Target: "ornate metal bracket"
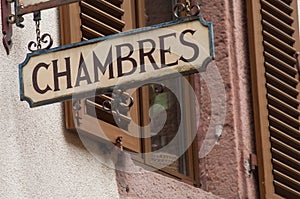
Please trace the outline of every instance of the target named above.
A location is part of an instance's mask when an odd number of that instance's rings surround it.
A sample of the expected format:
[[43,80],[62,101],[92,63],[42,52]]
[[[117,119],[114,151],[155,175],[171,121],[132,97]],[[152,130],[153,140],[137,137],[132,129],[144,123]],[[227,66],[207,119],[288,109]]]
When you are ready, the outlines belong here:
[[184,17],[189,16],[195,16],[199,14],[200,12],[200,6],[197,0],[186,0],[185,3],[177,3],[173,8],[173,13],[176,18],[180,18],[180,15],[179,17],[178,13],[185,12]]
[[[25,26],[21,23],[25,20],[23,19],[22,14],[18,14],[18,8],[17,1],[13,0],[1,0],[1,8],[2,22],[3,44],[6,51],[7,55],[9,55],[12,45],[12,24],[14,24],[18,27],[22,28]],[[36,23],[36,27],[37,41],[35,42],[31,41],[28,45],[28,49],[32,52],[38,51],[44,49],[49,49],[53,45],[53,41],[50,34],[47,33],[40,36],[40,29],[39,27],[41,18],[40,11],[36,11],[32,14],[34,14],[34,20]],[[15,14],[12,14],[12,10],[11,8],[13,2],[14,6]],[[42,43],[47,45],[44,46],[46,47],[42,47]]]
[[11,5],[13,2],[14,4],[14,0],[1,0],[1,6],[2,24],[3,42],[7,55],[9,55],[12,45],[12,24],[17,24],[15,25],[21,28],[25,27],[23,26],[25,25],[21,24],[24,20],[25,19],[21,16],[19,16],[15,13],[16,14],[12,14]]
[[6,0],[1,0],[1,5],[2,13],[1,11],[2,17],[2,26],[3,40],[3,44],[5,48],[7,55],[9,55],[10,50],[12,46],[12,25],[13,24],[9,23],[9,18],[13,17],[12,16],[11,11],[11,2]]
[[[33,13],[34,15],[34,20],[36,24],[36,36],[37,34],[36,43],[35,41],[31,41],[28,45],[28,50],[32,52],[40,51],[41,50],[46,49],[50,49],[53,44],[53,39],[52,39],[50,34],[46,33],[41,36],[40,35],[40,30],[41,12],[39,11],[37,11]],[[42,43],[47,44],[43,49],[42,47]]]

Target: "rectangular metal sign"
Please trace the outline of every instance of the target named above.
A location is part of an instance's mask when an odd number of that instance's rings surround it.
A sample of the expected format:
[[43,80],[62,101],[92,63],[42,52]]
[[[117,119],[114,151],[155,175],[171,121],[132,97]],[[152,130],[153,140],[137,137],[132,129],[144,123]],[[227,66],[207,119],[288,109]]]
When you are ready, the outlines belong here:
[[214,58],[213,33],[212,24],[206,22],[200,17],[194,17],[166,23],[109,36],[64,46],[48,50],[43,50],[32,54],[28,54],[25,61],[19,65],[20,83],[20,90],[21,100],[27,100],[31,107],[57,102],[70,99],[75,95],[80,95],[84,96],[91,92],[95,94],[105,93],[120,85],[132,85],[151,80],[164,78],[168,76],[184,74],[189,74],[197,72],[204,71],[207,65]]
[[56,7],[67,4],[80,1],[81,0],[16,0],[17,8],[17,14],[20,15],[26,14],[29,13],[36,11],[42,10],[50,8]]

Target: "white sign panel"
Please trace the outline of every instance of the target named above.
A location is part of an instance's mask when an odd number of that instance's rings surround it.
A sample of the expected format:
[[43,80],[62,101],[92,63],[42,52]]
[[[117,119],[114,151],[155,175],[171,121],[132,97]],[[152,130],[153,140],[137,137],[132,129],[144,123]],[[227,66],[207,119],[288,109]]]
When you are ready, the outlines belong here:
[[196,17],[192,19],[186,19],[135,30],[93,40],[60,47],[46,51],[42,51],[28,55],[26,59],[20,66],[20,77],[21,99],[29,102],[31,106],[35,106],[71,99],[74,94],[85,94],[91,92],[98,93],[104,93],[119,85],[128,85],[153,79],[160,79],[170,75],[186,73],[194,73],[200,71],[204,71],[208,62],[212,60],[214,55],[213,42],[212,24],[204,22],[201,18]]

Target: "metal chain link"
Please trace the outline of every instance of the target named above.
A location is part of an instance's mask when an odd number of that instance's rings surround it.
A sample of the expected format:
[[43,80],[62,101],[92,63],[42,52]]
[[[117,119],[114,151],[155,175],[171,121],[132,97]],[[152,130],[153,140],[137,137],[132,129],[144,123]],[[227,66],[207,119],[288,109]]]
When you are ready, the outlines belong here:
[[[50,49],[53,43],[53,39],[52,39],[50,34],[46,33],[41,35],[40,24],[41,19],[41,15],[40,11],[36,11],[33,13],[34,17],[33,20],[35,21],[36,31],[36,43],[35,41],[31,41],[28,45],[28,50],[32,52],[35,52],[44,49]],[[42,42],[44,45],[43,49],[42,47]]]
[[36,36],[37,44],[37,50],[40,50],[41,48],[41,44],[40,29],[40,20],[37,20],[36,23],[36,34],[37,38]]

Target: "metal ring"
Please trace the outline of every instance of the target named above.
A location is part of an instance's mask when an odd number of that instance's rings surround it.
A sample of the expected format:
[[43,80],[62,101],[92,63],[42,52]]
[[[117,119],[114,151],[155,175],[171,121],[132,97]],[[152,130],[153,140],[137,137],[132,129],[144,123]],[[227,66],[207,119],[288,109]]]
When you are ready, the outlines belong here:
[[128,96],[128,99],[127,97],[126,102],[129,98],[129,103],[127,104],[125,103],[123,102],[119,104],[123,107],[129,108],[133,106],[134,102],[134,100],[132,96]]
[[130,103],[127,105],[129,108],[133,106],[134,102],[134,100],[132,96],[130,96],[129,101],[130,99]]
[[[193,5],[193,7],[192,5],[189,13],[191,16],[195,16],[199,14],[200,12],[200,6],[198,5]],[[194,10],[194,8],[196,8],[195,13],[193,12]]]
[[[110,100],[105,100],[104,102],[103,100],[102,106],[105,111],[111,111],[111,102]],[[106,106],[108,104],[110,107]]]
[[184,10],[186,10],[186,8],[185,4],[181,3],[179,3],[175,4],[175,6],[173,8],[173,14],[176,18],[180,18],[179,17],[177,13],[177,9],[179,13],[180,12]]
[[11,14],[10,14],[7,19],[7,21],[9,24],[13,24],[16,23],[16,19],[17,19],[15,15]]

